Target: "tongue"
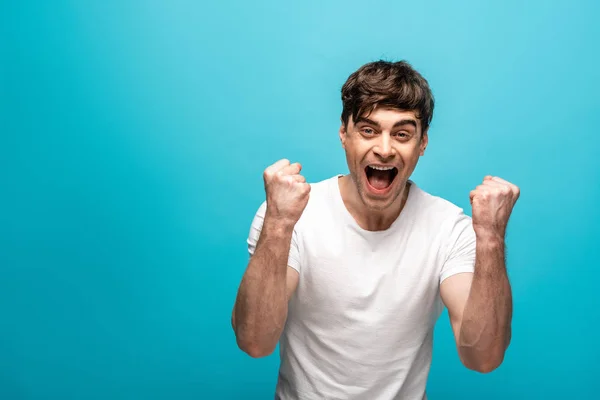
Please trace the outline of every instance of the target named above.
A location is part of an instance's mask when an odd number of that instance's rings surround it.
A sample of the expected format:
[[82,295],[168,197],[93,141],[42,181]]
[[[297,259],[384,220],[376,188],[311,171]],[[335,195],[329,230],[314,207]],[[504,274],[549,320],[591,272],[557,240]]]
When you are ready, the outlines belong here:
[[387,171],[377,170],[372,169],[369,179],[369,182],[371,186],[378,190],[382,190],[387,188],[391,183],[391,171]]

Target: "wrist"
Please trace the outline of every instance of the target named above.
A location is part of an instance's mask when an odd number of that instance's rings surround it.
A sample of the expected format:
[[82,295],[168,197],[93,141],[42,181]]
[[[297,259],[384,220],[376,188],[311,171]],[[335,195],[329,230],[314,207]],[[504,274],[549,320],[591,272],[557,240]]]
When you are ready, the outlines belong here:
[[290,219],[272,215],[268,213],[265,216],[264,222],[262,230],[268,233],[280,236],[281,235],[292,235],[296,222]]
[[479,231],[475,230],[476,237],[476,241],[479,245],[483,245],[491,247],[503,247],[505,242],[504,236],[496,232],[490,231]]

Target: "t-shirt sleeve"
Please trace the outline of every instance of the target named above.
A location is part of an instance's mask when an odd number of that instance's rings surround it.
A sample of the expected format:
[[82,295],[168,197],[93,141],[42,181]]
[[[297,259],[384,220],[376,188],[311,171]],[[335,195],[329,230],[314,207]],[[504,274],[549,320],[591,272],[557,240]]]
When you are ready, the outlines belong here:
[[[261,205],[255,215],[251,224],[250,230],[247,241],[248,250],[250,258],[254,254],[260,235],[264,221],[267,206],[265,200]],[[290,250],[288,258],[288,265],[299,272],[300,270],[300,259],[298,246],[296,229],[294,229],[290,246]]]
[[442,268],[440,276],[440,284],[447,278],[458,273],[469,272],[474,272],[476,248],[476,238],[472,223],[472,219],[461,211],[453,224],[450,235],[446,260]]

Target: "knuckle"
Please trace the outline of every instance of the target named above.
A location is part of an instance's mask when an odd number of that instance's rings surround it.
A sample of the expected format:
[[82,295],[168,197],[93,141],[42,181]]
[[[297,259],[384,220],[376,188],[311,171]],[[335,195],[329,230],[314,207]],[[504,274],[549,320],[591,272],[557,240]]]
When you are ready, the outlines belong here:
[[278,174],[278,179],[289,184],[295,183],[292,177],[290,175]]

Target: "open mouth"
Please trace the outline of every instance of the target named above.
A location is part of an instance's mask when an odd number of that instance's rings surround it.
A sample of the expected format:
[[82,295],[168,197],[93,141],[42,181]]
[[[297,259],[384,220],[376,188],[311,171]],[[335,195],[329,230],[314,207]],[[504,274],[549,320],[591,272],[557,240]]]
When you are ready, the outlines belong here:
[[374,189],[378,191],[383,191],[390,187],[398,173],[398,169],[392,166],[370,165],[365,168],[367,180],[369,185]]

